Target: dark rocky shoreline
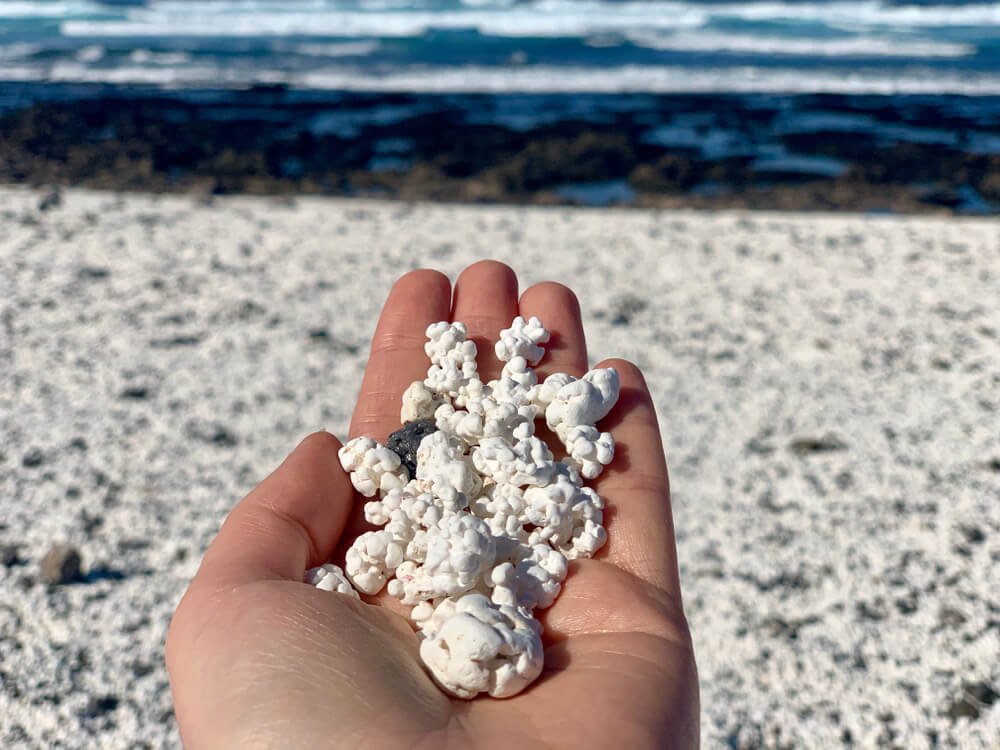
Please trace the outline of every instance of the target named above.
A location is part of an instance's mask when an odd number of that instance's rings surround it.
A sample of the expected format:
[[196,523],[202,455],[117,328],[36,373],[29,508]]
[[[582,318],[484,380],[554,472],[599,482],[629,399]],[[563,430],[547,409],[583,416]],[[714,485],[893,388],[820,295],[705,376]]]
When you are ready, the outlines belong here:
[[[927,213],[997,213],[1000,209],[1000,147],[985,150],[966,135],[1000,143],[1000,107],[964,107],[944,98],[830,96],[768,97],[712,96],[617,97],[589,97],[596,107],[582,115],[567,104],[573,97],[545,97],[340,94],[297,96],[279,87],[201,96],[113,90],[78,98],[62,97],[11,108],[0,116],[0,182],[36,185],[56,184],[101,189],[204,194],[315,194],[413,200],[501,203],[624,203],[636,206]],[[669,129],[696,119],[694,143],[657,143],[648,134],[659,125]],[[775,125],[791,109],[825,117],[832,126],[783,130]],[[510,124],[507,109],[526,105],[537,113],[564,106],[527,129]],[[721,134],[749,146],[712,155],[698,144]],[[836,127],[855,118],[877,123],[870,131]],[[761,159],[775,150],[787,158]]]

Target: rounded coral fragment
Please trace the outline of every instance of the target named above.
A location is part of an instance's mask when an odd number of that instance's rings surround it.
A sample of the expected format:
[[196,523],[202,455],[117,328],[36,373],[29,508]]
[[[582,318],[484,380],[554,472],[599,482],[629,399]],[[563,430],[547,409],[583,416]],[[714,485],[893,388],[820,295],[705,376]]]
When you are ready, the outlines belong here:
[[341,567],[328,563],[321,566],[310,569],[305,573],[305,581],[321,590],[342,593],[357,599],[360,598],[357,592],[351,585]]
[[520,692],[540,674],[544,660],[539,625],[518,608],[495,604],[480,593],[471,593],[454,602],[445,600],[426,622],[420,654],[435,680],[446,692],[461,698],[472,698],[484,691],[496,698],[510,697]]

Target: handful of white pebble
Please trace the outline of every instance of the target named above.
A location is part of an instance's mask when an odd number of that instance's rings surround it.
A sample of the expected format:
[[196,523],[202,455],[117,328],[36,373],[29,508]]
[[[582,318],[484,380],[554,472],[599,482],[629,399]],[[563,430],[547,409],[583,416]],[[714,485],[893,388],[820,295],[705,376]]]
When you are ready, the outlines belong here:
[[[497,699],[516,695],[537,678],[543,668],[542,627],[532,612],[552,606],[565,579],[569,560],[591,556],[606,542],[602,498],[582,480],[596,478],[614,456],[614,437],[596,428],[618,399],[619,379],[614,369],[594,369],[579,379],[564,373],[553,374],[540,383],[532,368],[542,359],[549,334],[538,319],[517,317],[495,345],[496,356],[505,363],[500,378],[485,384],[478,377],[475,346],[462,322],[429,325],[425,350],[431,361],[426,380],[413,382],[402,395],[401,428],[383,445],[363,436],[344,444],[338,456],[355,489],[370,500],[364,507],[366,521],[382,529],[361,534],[347,551],[344,571],[331,563],[308,571],[306,580],[321,589],[353,595],[378,593],[388,582],[388,593],[409,606],[420,642],[420,656],[436,683],[449,694],[468,699],[485,692]],[[535,435],[535,420],[542,418],[565,447],[566,459],[556,461],[548,445]]]

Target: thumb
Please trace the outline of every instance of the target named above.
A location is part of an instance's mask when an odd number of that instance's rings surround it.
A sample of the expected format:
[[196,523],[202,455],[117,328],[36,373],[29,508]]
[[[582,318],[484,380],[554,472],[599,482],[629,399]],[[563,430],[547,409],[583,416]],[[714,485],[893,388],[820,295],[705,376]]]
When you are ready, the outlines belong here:
[[277,469],[234,508],[206,553],[194,583],[216,587],[233,586],[260,580],[301,580],[306,569],[326,562],[336,548],[353,505],[354,491],[339,462],[340,441],[328,432],[317,432],[304,439]]

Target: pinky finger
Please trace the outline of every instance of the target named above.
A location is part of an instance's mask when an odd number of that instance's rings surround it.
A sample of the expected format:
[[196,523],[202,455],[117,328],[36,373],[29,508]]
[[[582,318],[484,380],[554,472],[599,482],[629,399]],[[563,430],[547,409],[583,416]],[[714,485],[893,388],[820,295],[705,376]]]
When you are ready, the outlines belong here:
[[669,478],[657,417],[651,396],[640,370],[630,362],[617,359],[603,361],[597,367],[613,367],[618,371],[621,386],[618,402],[599,427],[614,434],[616,446],[614,459],[594,486],[606,502],[606,524],[609,541],[598,556],[632,573],[672,595],[679,594],[678,565],[670,499]]

